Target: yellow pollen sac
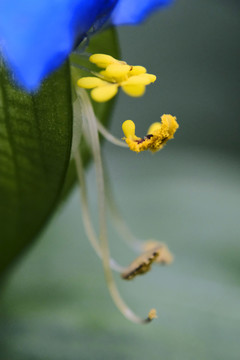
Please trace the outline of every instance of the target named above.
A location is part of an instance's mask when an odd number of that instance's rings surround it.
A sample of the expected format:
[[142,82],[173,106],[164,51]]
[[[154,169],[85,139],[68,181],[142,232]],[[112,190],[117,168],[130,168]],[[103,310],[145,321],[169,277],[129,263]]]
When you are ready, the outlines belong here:
[[[134,125],[128,123],[129,119],[125,125],[125,121],[122,126],[125,137],[123,138],[126,142],[131,150],[137,152],[137,153],[142,151],[149,150],[152,152],[156,152],[163,148],[167,141],[173,138],[175,133],[179,126],[176,120],[176,117],[169,115],[164,114],[161,118],[161,123],[158,122],[151,125],[148,131],[148,133],[144,138],[140,138],[135,135],[135,124],[132,122]],[[132,132],[127,129],[129,128],[134,129],[134,137],[132,136]]]
[[151,82],[155,82],[156,78],[156,76],[151,74],[138,74],[140,75],[135,75],[128,78],[122,85],[139,85],[139,84],[143,85],[147,85],[151,83]]
[[128,75],[133,76],[143,74],[147,72],[146,68],[142,66],[132,66],[130,72],[130,74]]
[[101,73],[104,77],[112,79],[116,81],[117,82],[123,81],[128,78],[127,77],[127,76],[131,68],[129,65],[114,64],[110,64],[106,69],[105,71],[101,71]]
[[[91,77],[84,77],[78,80],[77,85],[82,88],[89,89],[93,89],[91,95],[94,100],[100,102],[104,102],[109,100],[118,93],[117,92],[120,86],[126,94],[133,97],[141,97],[145,92],[145,87],[156,80],[156,76],[152,74],[148,74],[146,68],[142,66],[132,66],[123,61],[118,60],[109,55],[101,54],[95,54],[90,56],[89,61],[104,69],[98,73],[93,72],[95,76]],[[109,85],[114,87],[111,89],[105,86]]]
[[118,90],[118,86],[114,84],[111,85],[107,83],[105,83],[105,86],[101,86],[94,88],[91,92],[91,96],[93,99],[94,100],[98,102],[105,102],[111,99],[117,94]]
[[156,128],[156,124],[151,134],[148,131],[148,136],[152,134],[151,141],[149,145],[149,150],[153,152],[155,152],[163,148],[167,141],[174,138],[174,135],[179,126],[176,120],[176,118],[171,115],[164,114],[161,118],[161,126]]
[[135,75],[128,78],[126,81],[122,82],[121,87],[122,85],[122,90],[128,95],[134,97],[138,97],[142,96],[145,92],[145,86],[148,85],[156,80],[156,76],[151,74],[138,74],[140,75]]
[[122,129],[124,134],[126,138],[133,139],[136,137],[135,134],[135,123],[131,120],[126,120],[122,125]]
[[151,250],[142,254],[135,259],[121,274],[121,277],[126,280],[131,280],[136,277],[136,276],[145,274],[150,271],[153,263],[155,262],[159,255],[158,248]]
[[166,244],[160,242],[155,240],[149,240],[145,242],[144,242],[142,246],[142,250],[145,252],[152,251],[157,251],[158,253],[158,255],[156,259],[155,258],[155,263],[158,263],[162,265],[168,265],[172,263],[174,259],[174,257],[172,253],[170,251]]
[[82,77],[84,78],[80,78],[77,82],[77,85],[82,88],[89,89],[95,88],[96,87],[103,86],[107,84],[105,81],[100,79],[96,77]]
[[105,68],[109,65],[118,62],[116,59],[109,55],[103,54],[94,54],[90,56],[89,61],[95,64],[99,67],[101,68]]
[[148,318],[150,321],[157,318],[157,314],[156,309],[152,309],[149,311]]
[[129,85],[127,84],[122,86],[122,90],[128,95],[132,97],[139,97],[143,95],[144,95],[145,91],[145,85],[140,84],[134,85]]
[[153,133],[161,128],[161,124],[160,122],[156,122],[152,124],[151,125],[149,128],[147,133],[149,134],[153,134]]

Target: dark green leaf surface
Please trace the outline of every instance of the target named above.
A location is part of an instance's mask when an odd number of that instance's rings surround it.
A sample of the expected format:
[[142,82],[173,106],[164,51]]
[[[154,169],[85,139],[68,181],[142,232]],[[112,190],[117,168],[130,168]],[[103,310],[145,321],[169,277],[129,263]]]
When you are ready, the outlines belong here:
[[63,183],[69,160],[72,135],[72,108],[69,66],[67,62],[61,69],[44,82],[39,92],[35,95],[26,94],[12,85],[3,66],[0,70],[0,225],[0,271],[4,270],[9,264],[33,239],[37,233],[44,224],[58,197]]

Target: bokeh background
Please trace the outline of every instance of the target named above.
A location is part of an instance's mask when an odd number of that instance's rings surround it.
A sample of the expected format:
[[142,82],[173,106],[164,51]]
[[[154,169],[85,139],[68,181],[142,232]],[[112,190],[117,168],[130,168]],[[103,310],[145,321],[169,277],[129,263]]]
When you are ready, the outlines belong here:
[[[126,321],[115,308],[107,292],[100,261],[96,257],[87,241],[81,221],[79,190],[75,190],[65,205],[60,209],[39,239],[16,266],[1,296],[0,360],[63,360],[92,359],[101,360],[112,359],[133,360],[138,359],[199,360],[213,360],[239,359],[240,355],[240,170],[240,129],[239,112],[240,75],[239,70],[240,44],[239,0],[205,0],[197,1],[177,0],[173,6],[154,15],[143,25],[135,27],[123,27],[118,30],[123,58],[132,64],[142,64],[158,77],[158,82],[148,88],[144,99],[131,99],[120,93],[111,125],[112,132],[121,138],[121,122],[129,118],[136,122],[137,134],[143,135],[151,122],[158,121],[160,114],[170,113],[178,117],[180,127],[175,137],[161,152],[154,155],[144,153],[137,155],[108,144],[104,144],[104,155],[112,180],[114,192],[123,214],[136,234],[143,238],[154,237],[167,243],[175,256],[175,262],[169,267],[154,267],[150,274],[127,283],[116,279],[124,297],[136,312],[145,316],[150,308],[157,307],[159,319],[148,326],[137,326]],[[109,235],[113,256],[126,265],[135,256],[116,235],[109,221]],[[94,172],[91,167],[88,172],[91,205],[96,221],[96,197]]]

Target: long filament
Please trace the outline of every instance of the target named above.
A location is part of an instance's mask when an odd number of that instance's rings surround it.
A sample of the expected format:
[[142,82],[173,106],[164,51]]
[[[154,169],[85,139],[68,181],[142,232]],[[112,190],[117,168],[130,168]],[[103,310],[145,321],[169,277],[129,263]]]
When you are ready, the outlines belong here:
[[104,271],[109,291],[113,300],[115,304],[123,315],[128,319],[133,322],[142,324],[150,322],[154,316],[151,316],[151,311],[146,319],[143,319],[137,316],[126,304],[121,297],[116,285],[110,266],[110,261],[109,263],[110,256],[107,237],[106,219],[105,208],[105,195],[104,182],[102,161],[101,157],[99,140],[97,128],[97,124],[94,112],[86,91],[81,89],[82,90],[78,92],[82,98],[82,106],[84,106],[84,111],[86,115],[88,122],[90,136],[92,143],[92,148],[94,160],[96,171],[96,176],[98,192],[99,219],[100,233],[100,243],[102,255]]
[[[97,236],[92,224],[88,203],[87,196],[87,189],[84,171],[82,159],[80,151],[76,151],[74,156],[75,158],[75,162],[77,173],[79,180],[80,184],[81,198],[82,214],[83,222],[87,236],[92,246],[99,258],[102,258],[102,254],[101,249],[98,242]],[[118,272],[123,272],[125,268],[119,265],[114,259],[110,259],[110,265],[112,269]]]
[[142,250],[143,241],[137,238],[132,232],[126,223],[121,214],[116,204],[110,182],[108,174],[106,170],[106,165],[104,171],[105,177],[105,181],[107,185],[106,188],[106,196],[108,204],[110,209],[110,213],[112,217],[115,227],[116,230],[121,237],[127,245],[131,247],[134,251],[139,252],[143,251]]
[[111,134],[98,120],[97,122],[98,130],[106,139],[107,140],[113,144],[117,146],[128,148],[128,146],[124,141],[120,140],[116,137]]

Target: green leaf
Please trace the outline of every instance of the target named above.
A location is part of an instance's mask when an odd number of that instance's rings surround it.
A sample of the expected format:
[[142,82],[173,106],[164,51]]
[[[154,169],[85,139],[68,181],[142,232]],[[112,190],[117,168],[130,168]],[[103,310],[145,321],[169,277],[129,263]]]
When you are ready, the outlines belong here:
[[69,64],[67,62],[62,68],[45,81],[37,95],[30,95],[16,88],[11,82],[3,65],[0,70],[0,220],[0,272],[4,271],[8,266],[23,250],[33,239],[46,222],[48,216],[54,207],[62,187],[69,161],[72,135],[72,109]]
[[[5,271],[35,238],[38,233],[42,230],[50,216],[57,207],[61,199],[65,199],[76,182],[76,174],[73,162],[69,163],[72,138],[72,110],[71,87],[69,65],[67,62],[62,68],[45,81],[40,91],[35,95],[30,95],[18,89],[10,82],[5,69],[1,66],[0,73],[0,220],[0,274]],[[112,28],[91,38],[87,52],[100,52],[109,54],[115,57],[119,57],[119,52],[116,31]],[[112,109],[114,101],[103,104],[93,104],[97,117],[106,124]],[[73,82],[85,73],[80,69],[72,67],[72,76]],[[81,66],[84,58],[74,53],[72,61]],[[83,148],[85,163],[89,162],[90,157],[87,148]]]

